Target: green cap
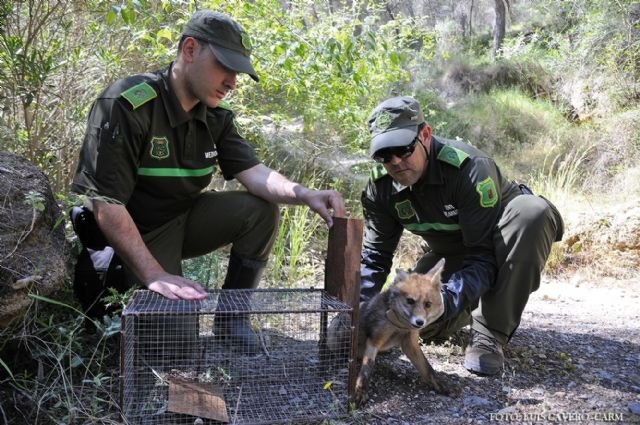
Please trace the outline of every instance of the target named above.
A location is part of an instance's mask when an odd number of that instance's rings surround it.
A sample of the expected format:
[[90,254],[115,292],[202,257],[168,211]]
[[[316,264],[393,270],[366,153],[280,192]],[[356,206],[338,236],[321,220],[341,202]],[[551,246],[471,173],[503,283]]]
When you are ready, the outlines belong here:
[[367,121],[369,130],[372,136],[370,147],[370,156],[372,156],[378,151],[385,148],[394,147],[405,146],[409,144],[416,138],[419,125],[424,123],[424,117],[418,101],[408,96],[401,96],[387,99],[378,105],[370,115]]
[[251,43],[248,35],[237,22],[228,16],[222,13],[205,10],[201,10],[194,13],[183,29],[182,36],[190,36],[208,42],[217,59],[226,67],[234,71],[249,74],[254,81],[260,81],[250,61]]

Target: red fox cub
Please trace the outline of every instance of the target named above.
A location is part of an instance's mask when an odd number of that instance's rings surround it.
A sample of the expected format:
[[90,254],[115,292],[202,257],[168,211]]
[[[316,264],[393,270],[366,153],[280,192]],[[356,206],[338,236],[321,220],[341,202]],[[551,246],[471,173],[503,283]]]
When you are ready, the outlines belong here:
[[359,325],[359,357],[363,358],[356,384],[354,401],[359,407],[368,401],[368,388],[378,352],[400,346],[403,352],[417,369],[423,380],[434,390],[443,394],[450,394],[451,390],[436,380],[435,372],[424,355],[419,344],[419,334],[421,330],[439,318],[445,312],[441,294],[441,273],[444,267],[444,259],[441,259],[427,274],[409,273],[399,270],[395,279],[391,286],[367,301],[361,303]]

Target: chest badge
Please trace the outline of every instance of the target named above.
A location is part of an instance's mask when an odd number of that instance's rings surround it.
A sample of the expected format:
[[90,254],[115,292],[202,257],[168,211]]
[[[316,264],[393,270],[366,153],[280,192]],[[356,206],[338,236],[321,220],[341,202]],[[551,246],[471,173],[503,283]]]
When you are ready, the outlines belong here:
[[415,212],[411,203],[408,199],[403,201],[395,204],[395,208],[397,212],[400,219],[408,219],[414,216],[415,216]]
[[478,183],[476,187],[476,191],[480,194],[480,203],[481,207],[486,208],[490,208],[496,205],[498,201],[498,195],[496,187],[494,182],[491,177],[487,177],[486,179]]
[[165,137],[153,137],[151,140],[151,145],[150,154],[152,158],[159,159],[165,159],[170,156],[169,143],[168,139]]

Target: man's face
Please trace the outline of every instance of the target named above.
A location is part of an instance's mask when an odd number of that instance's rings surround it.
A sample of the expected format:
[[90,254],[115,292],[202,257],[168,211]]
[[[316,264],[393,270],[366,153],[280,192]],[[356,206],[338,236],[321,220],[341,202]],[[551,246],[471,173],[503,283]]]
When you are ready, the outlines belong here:
[[189,73],[188,86],[192,96],[212,108],[217,107],[221,100],[232,90],[236,88],[237,72],[225,67],[214,55],[209,45],[205,42],[199,41],[197,44],[193,62]]
[[[414,151],[408,156],[404,158],[395,155],[391,156],[390,161],[383,163],[384,166],[389,175],[397,182],[405,186],[410,186],[418,182],[425,172],[427,164],[426,149],[424,145],[425,141],[425,137],[430,137],[430,130],[427,125],[417,134],[417,142]],[[424,131],[424,129],[429,129],[429,131]]]

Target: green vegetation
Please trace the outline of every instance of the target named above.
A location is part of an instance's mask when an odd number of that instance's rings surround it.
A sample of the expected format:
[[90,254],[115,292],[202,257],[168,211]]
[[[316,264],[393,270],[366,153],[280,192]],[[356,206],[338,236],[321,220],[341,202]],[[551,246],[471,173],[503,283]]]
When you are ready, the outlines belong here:
[[[453,11],[449,2],[429,2],[429,10],[421,2],[274,0],[237,1],[137,0],[111,1],[0,0],[0,149],[21,154],[45,170],[57,195],[66,198],[91,102],[108,83],[126,75],[164,66],[173,58],[181,28],[195,8],[209,8],[232,14],[252,35],[255,64],[262,81],[258,85],[243,76],[230,100],[248,139],[269,165],[313,187],[334,187],[344,192],[351,216],[359,216],[360,177],[367,174],[365,119],[374,105],[391,94],[409,94],[420,98],[436,135],[467,140],[497,158],[506,176],[527,182],[569,214],[580,199],[599,197],[604,193],[629,194],[620,177],[637,175],[640,153],[640,6],[636,0],[546,0],[514,3],[501,52],[492,60],[491,16],[493,1],[476,0],[472,17],[468,17],[470,1],[461,1]],[[34,305],[23,321],[0,331],[0,418],[6,423],[117,423],[117,319],[105,318],[94,335],[85,333],[71,293],[63,293],[55,301],[34,296]],[[267,285],[287,286],[321,284],[326,233],[323,223],[302,207],[283,207],[281,227],[266,277]],[[226,263],[226,253],[217,253],[185,262],[185,273],[211,287],[220,286]],[[556,246],[548,266],[553,270],[567,266],[567,256]],[[353,159],[354,167],[335,173],[342,158]],[[38,208],[39,198],[26,193],[25,201]],[[120,305],[125,299],[113,296],[112,301]],[[277,130],[269,133],[266,122]]]
[[20,331],[3,330],[0,350],[2,356],[0,364],[6,373],[2,377],[2,402],[0,406],[0,416],[7,424],[16,423],[52,424],[57,423],[118,423],[116,380],[114,380],[119,361],[117,336],[120,331],[120,322],[118,318],[105,317],[102,322],[93,322],[95,333],[87,333],[83,324],[84,316],[72,305],[33,294],[34,303],[20,324]]

